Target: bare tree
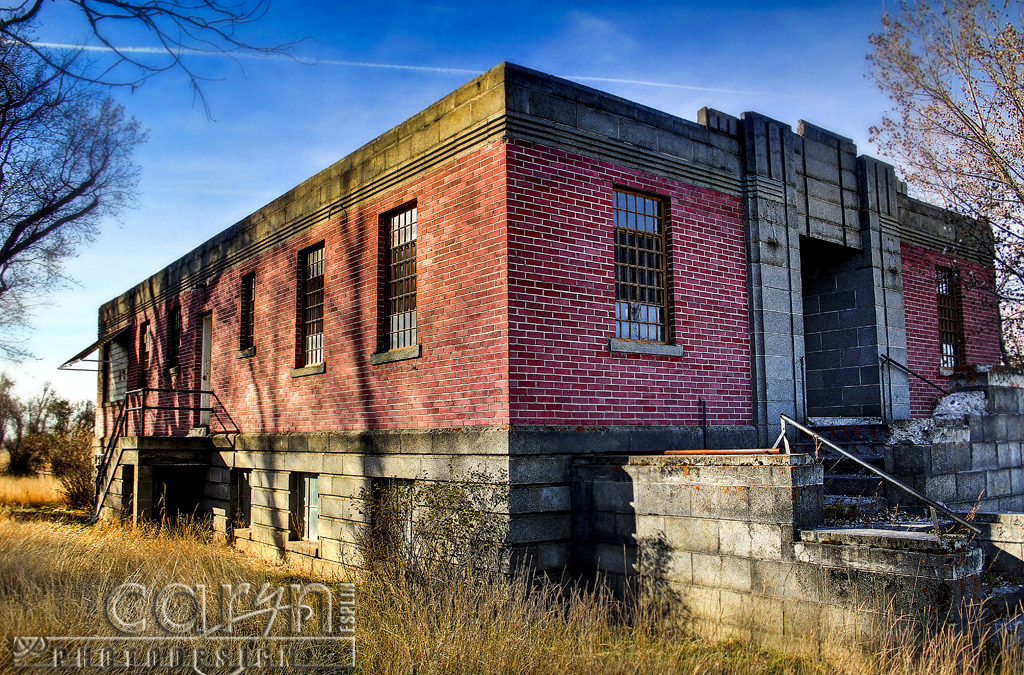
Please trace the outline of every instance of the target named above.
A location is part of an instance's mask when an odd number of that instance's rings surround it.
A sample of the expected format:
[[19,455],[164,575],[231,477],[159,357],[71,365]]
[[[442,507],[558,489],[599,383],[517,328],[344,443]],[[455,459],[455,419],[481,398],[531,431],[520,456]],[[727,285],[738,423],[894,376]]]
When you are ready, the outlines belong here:
[[1024,353],[1024,32],[1024,4],[1015,0],[903,0],[896,11],[882,16],[882,30],[870,37],[874,49],[868,58],[876,83],[891,98],[892,110],[871,133],[883,152],[900,162],[915,193],[979,221],[980,227],[959,232],[967,245],[985,244],[994,237],[998,294],[1008,345],[1004,343],[1004,360]]
[[115,213],[130,197],[138,171],[132,160],[132,151],[144,137],[136,122],[111,100],[100,97],[95,89],[68,78],[39,61],[20,42],[0,42],[0,354],[15,359],[28,353],[19,342],[20,332],[25,327],[27,310],[40,295],[61,282],[61,263],[95,235],[101,218]]
[[[287,53],[292,43],[264,47],[252,44],[241,37],[240,30],[264,17],[270,0],[65,0],[77,8],[83,36],[91,36],[91,40],[80,48],[104,51],[110,58],[98,59],[99,67],[81,59],[63,60],[54,57],[54,46],[38,42],[28,37],[24,29],[44,13],[44,0],[26,0],[22,2],[0,4],[0,35],[31,50],[36,57],[56,71],[75,78],[107,86],[136,88],[155,75],[176,69],[186,75],[194,93],[209,113],[209,109],[200,85],[205,78],[196,71],[190,59],[193,55],[246,53],[253,54]],[[118,42],[127,29],[140,33],[152,42],[146,46],[126,46]]]

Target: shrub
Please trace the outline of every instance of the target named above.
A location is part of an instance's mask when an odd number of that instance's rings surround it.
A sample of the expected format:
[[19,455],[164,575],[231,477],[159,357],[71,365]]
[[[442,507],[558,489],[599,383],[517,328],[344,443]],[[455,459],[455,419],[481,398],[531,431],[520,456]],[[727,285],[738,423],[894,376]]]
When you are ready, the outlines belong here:
[[361,497],[368,510],[370,525],[360,534],[358,543],[364,566],[372,573],[414,581],[430,579],[433,584],[440,579],[463,581],[474,573],[507,569],[508,483],[486,471],[474,471],[457,480],[445,481],[386,479],[375,481],[371,490],[362,492]]
[[87,430],[80,427],[73,427],[63,433],[53,434],[51,438],[50,459],[52,472],[61,483],[61,492],[67,505],[73,508],[88,508],[92,506],[94,495],[94,469],[92,447],[92,434]]

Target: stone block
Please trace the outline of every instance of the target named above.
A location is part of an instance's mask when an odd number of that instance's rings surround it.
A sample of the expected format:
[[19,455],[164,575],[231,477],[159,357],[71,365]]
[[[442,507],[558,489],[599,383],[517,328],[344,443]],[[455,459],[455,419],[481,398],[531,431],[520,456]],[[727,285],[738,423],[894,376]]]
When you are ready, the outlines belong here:
[[719,524],[719,550],[724,555],[750,557],[751,543],[750,524],[744,521],[721,520]]
[[632,504],[634,497],[633,483],[628,481],[597,481],[592,484],[593,506],[595,510],[623,513],[633,512]]
[[751,560],[744,557],[722,556],[720,587],[724,590],[750,592],[752,584]]
[[957,483],[956,476],[952,475],[928,476],[925,481],[925,493],[931,498],[939,501],[955,499],[957,495]]
[[1013,441],[1001,442],[996,443],[997,448],[998,466],[1003,469],[1015,468],[1021,466],[1021,443],[1018,439]]
[[[985,496],[988,488],[986,477],[987,472],[963,472],[956,475],[956,490],[955,499],[964,502],[973,502]],[[951,497],[935,496],[941,493],[937,493],[927,492],[928,496],[939,501],[948,500],[952,500]],[[931,486],[931,480],[927,485]]]
[[665,538],[668,544],[674,549],[685,551],[708,553],[716,553],[720,552],[719,535],[719,520],[682,517],[664,517]]
[[1000,470],[987,472],[987,491],[986,495],[989,497],[1002,497],[1011,494],[1011,473],[1009,469],[1004,469]]
[[745,520],[750,516],[750,506],[748,500],[749,490],[744,487],[730,487],[710,486],[702,488],[696,485],[691,498],[691,515],[696,518],[715,518]]
[[971,443],[972,461],[972,468],[976,470],[993,469],[998,467],[998,454],[996,442],[992,441],[976,443]]
[[720,555],[712,555],[700,553],[693,553],[691,557],[692,579],[693,584],[707,588],[722,589],[722,570],[724,557]]

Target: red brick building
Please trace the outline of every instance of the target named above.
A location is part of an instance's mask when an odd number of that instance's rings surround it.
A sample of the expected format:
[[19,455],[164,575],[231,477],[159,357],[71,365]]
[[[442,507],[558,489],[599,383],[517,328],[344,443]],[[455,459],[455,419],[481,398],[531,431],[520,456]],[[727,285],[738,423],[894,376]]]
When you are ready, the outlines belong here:
[[503,63],[356,151],[100,308],[98,340],[75,359],[100,353],[97,429],[107,451],[100,482],[106,516],[201,502],[222,529],[234,518],[235,537],[254,545],[332,560],[347,560],[363,519],[358,504],[374,479],[450,479],[480,467],[510,484],[510,540],[535,552],[541,567],[563,567],[572,555],[573,463],[594,453],[702,447],[754,447],[775,437],[779,412],[800,418],[874,418],[881,422],[929,414],[934,392],[880,354],[938,383],[954,368],[1000,361],[990,246],[963,244],[964,220],[909,198],[891,166],[857,153],[851,140],[802,122],[797,129],[751,112],[738,118],[704,108],[695,123],[535,71]]

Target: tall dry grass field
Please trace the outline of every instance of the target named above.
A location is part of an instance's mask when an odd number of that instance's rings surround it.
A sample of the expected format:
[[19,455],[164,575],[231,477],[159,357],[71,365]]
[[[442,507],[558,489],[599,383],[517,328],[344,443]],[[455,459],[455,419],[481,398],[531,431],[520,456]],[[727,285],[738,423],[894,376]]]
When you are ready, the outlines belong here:
[[0,504],[12,506],[27,507],[37,507],[58,504],[62,498],[59,481],[51,475],[15,476],[0,473]]
[[[357,673],[472,673],[894,673],[900,675],[1009,675],[1023,670],[1020,650],[994,650],[968,637],[940,633],[920,647],[898,635],[870,652],[833,652],[826,658],[808,644],[799,656],[764,650],[744,641],[716,642],[688,631],[685,621],[670,619],[657,603],[636,601],[623,605],[606,592],[570,589],[517,577],[463,577],[459,584],[444,578],[412,580],[399,575],[367,574],[357,581]],[[20,520],[0,509],[0,671],[10,671],[12,636],[112,634],[103,609],[108,591],[128,580],[156,589],[171,580],[215,588],[222,583],[281,584],[319,580],[305,574],[249,558],[216,541],[202,527],[190,525],[180,529],[130,528],[112,524],[80,525],[36,519]]]

